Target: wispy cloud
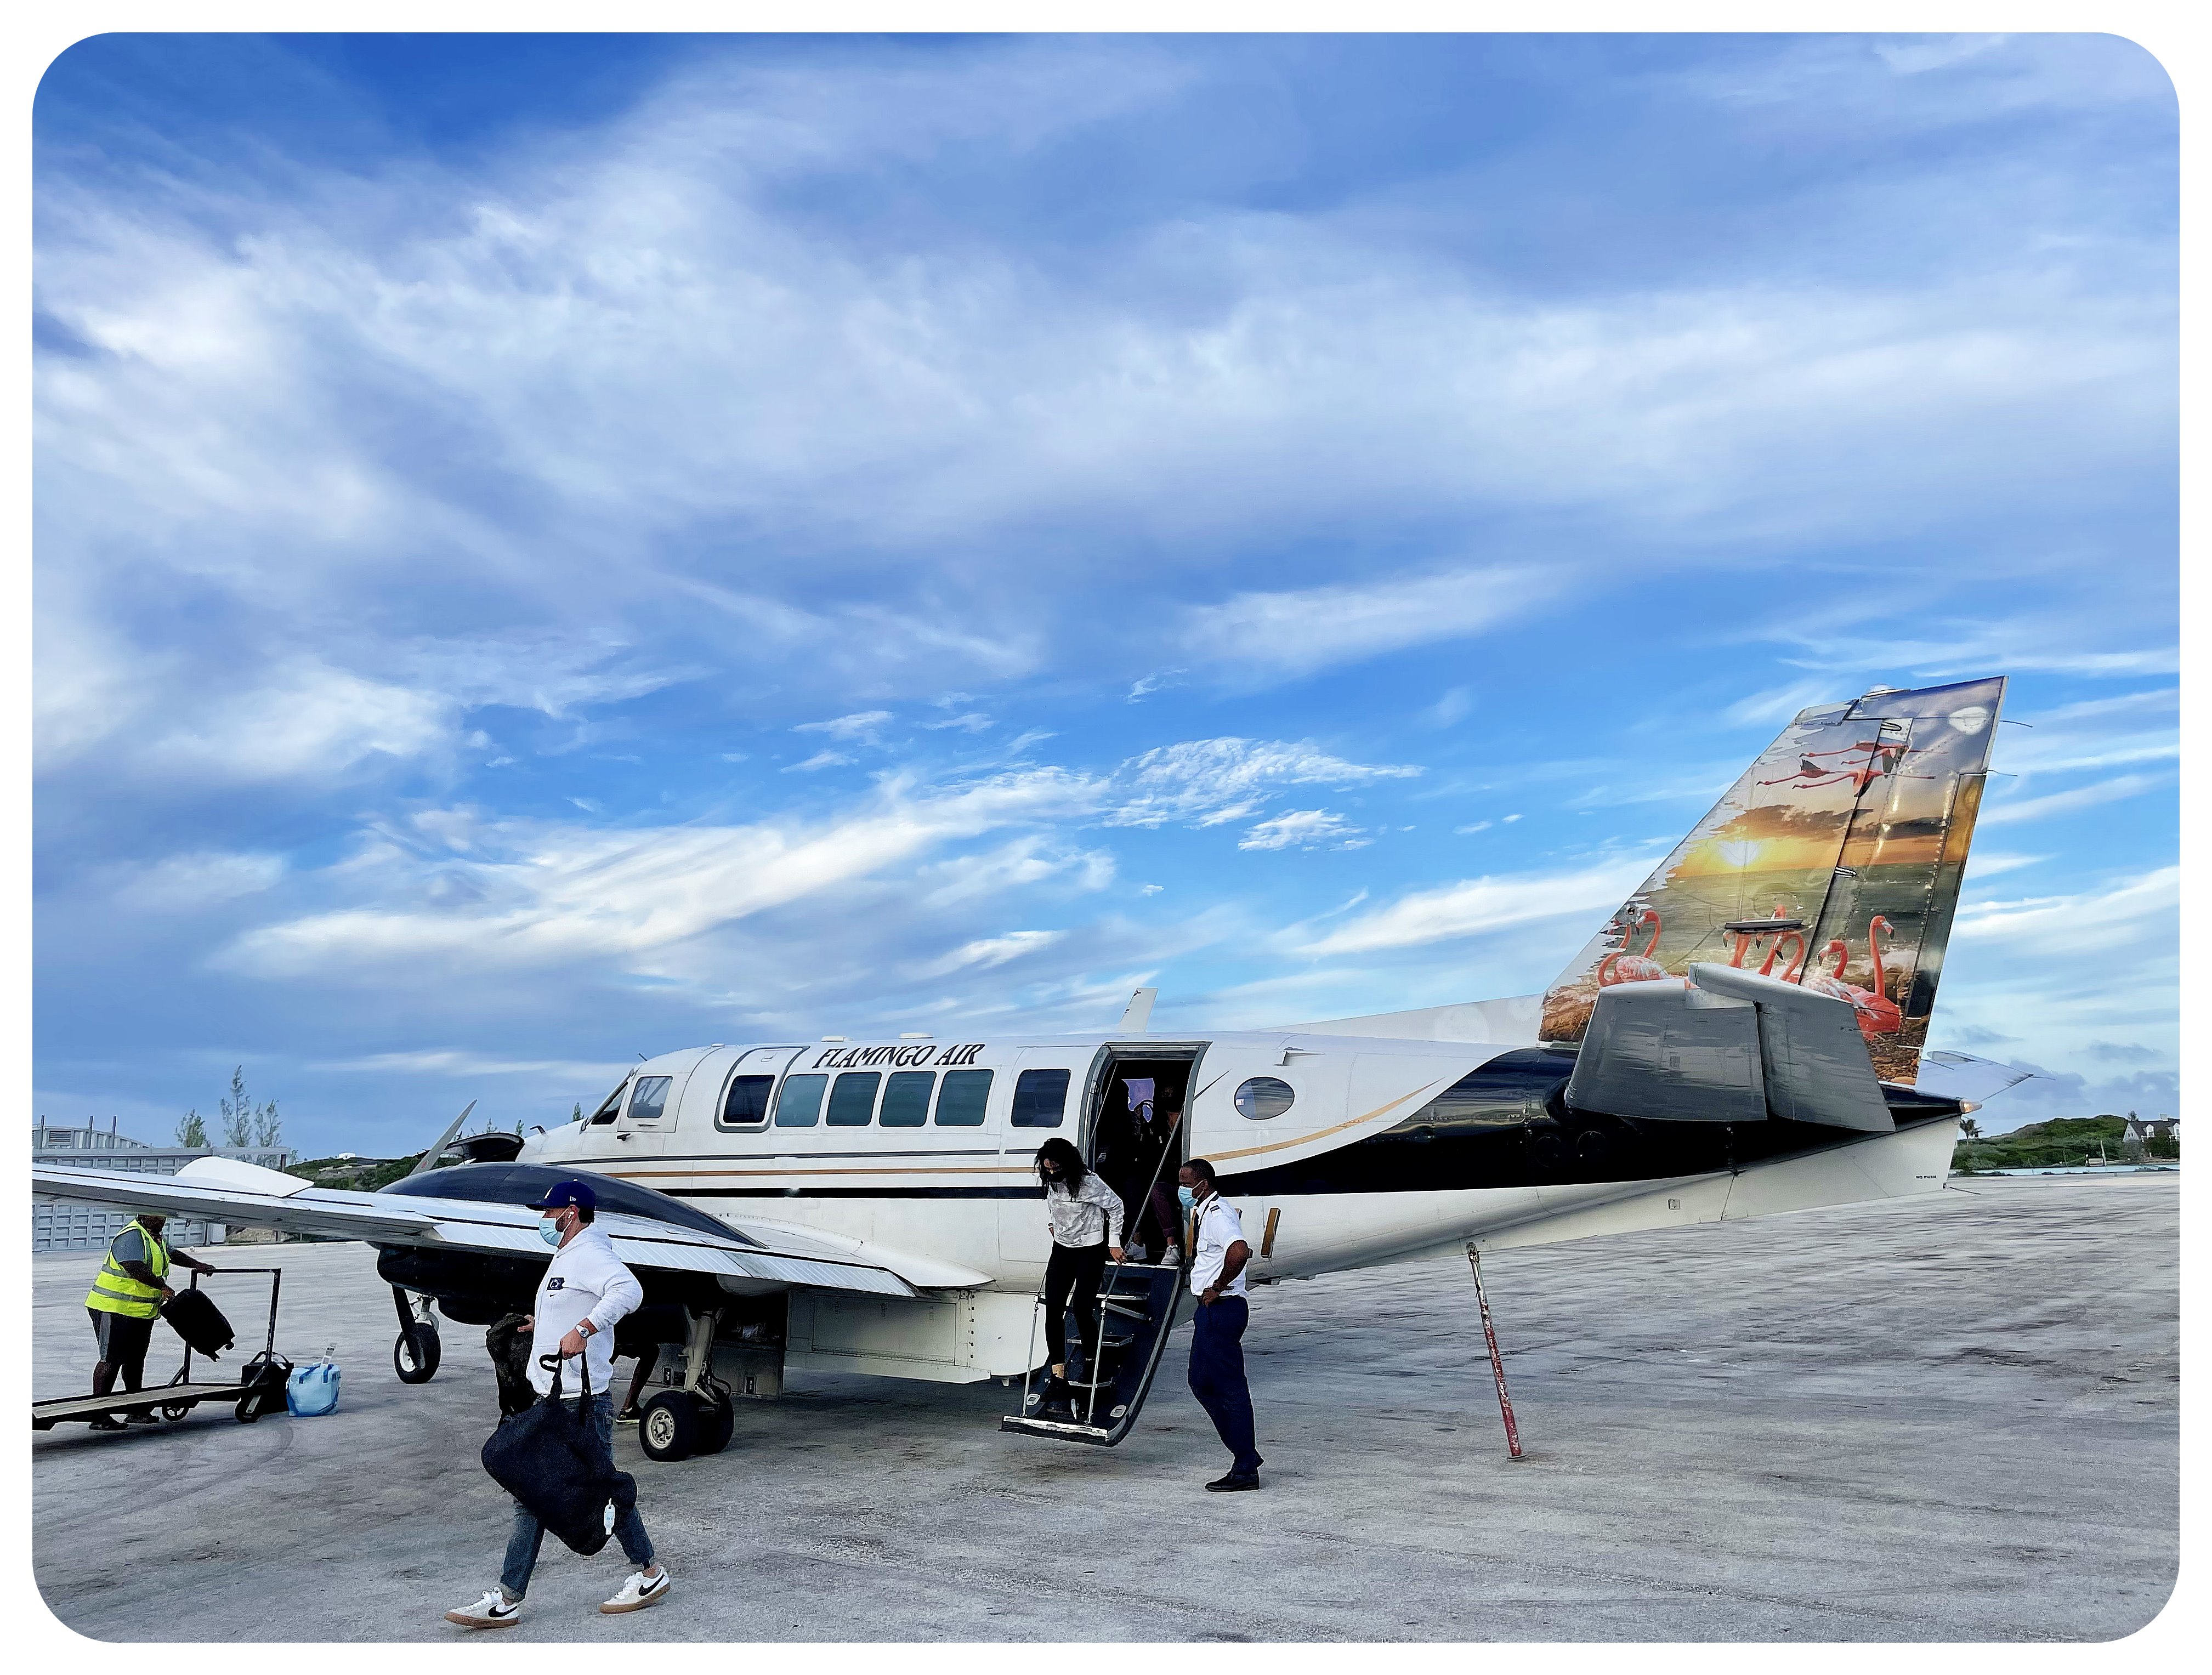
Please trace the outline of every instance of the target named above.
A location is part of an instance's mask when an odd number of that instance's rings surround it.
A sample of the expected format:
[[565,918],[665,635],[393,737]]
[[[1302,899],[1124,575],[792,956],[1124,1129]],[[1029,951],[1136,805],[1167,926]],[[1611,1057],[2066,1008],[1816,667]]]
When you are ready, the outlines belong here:
[[1266,797],[1285,786],[1312,785],[1341,786],[1416,777],[1424,770],[1414,765],[1362,765],[1333,756],[1309,740],[1293,743],[1229,737],[1186,742],[1155,749],[1125,763],[1115,777],[1122,801],[1105,816],[1109,824],[1156,827],[1171,820],[1191,820],[1200,825],[1217,824],[1255,812]]
[[1095,792],[1089,782],[1056,769],[1003,775],[961,790],[911,797],[896,783],[884,786],[872,805],[824,826],[774,822],[740,827],[692,826],[624,834],[518,826],[507,834],[506,859],[450,858],[432,867],[387,853],[370,883],[388,900],[422,892],[430,875],[465,886],[467,900],[441,907],[378,905],[314,914],[245,932],[221,956],[223,964],[264,976],[339,971],[431,957],[453,967],[543,966],[594,957],[637,958],[723,925],[836,888],[958,839],[971,838],[1010,823],[1049,818],[1085,805]]
[[1595,921],[1613,907],[1649,873],[1653,855],[1611,858],[1571,871],[1482,877],[1412,893],[1373,913],[1359,916],[1300,946],[1297,951],[1312,957],[1327,957],[1399,949],[1474,936],[1540,920],[1583,913]]
[[2181,868],[2162,867],[2104,889],[2067,895],[1962,903],[1953,932],[1959,940],[2003,944],[2018,953],[2063,953],[2081,947],[2086,931],[2102,942],[2116,942],[2138,933],[2173,935],[2179,905]]
[[827,720],[799,724],[792,730],[799,732],[821,732],[836,740],[874,745],[879,743],[879,731],[882,725],[893,719],[891,711],[872,710],[847,715]]
[[1181,642],[1188,653],[1249,683],[1267,684],[1408,647],[1476,635],[1522,614],[1557,592],[1563,578],[1524,567],[1465,567],[1369,584],[1333,585],[1293,592],[1241,593],[1218,604],[1197,608],[1187,615]]
[[2064,792],[2021,799],[1993,798],[1981,811],[1978,823],[1984,827],[2022,823],[2118,803],[2173,782],[2171,775],[2124,775]]
[[1048,947],[1065,938],[1064,931],[1026,931],[971,941],[919,968],[918,975],[927,978],[945,976],[958,971],[979,971],[994,968]]
[[1324,847],[1340,849],[1361,847],[1374,841],[1358,827],[1335,814],[1322,810],[1292,811],[1255,823],[1238,841],[1238,849],[1260,851]]

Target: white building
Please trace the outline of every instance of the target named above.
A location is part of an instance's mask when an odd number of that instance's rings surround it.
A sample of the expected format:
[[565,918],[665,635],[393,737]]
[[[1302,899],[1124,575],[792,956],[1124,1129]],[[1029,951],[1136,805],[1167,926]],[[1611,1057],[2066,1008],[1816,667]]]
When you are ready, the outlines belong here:
[[[231,1148],[154,1146],[119,1134],[112,1120],[106,1131],[91,1125],[71,1128],[57,1127],[40,1118],[33,1127],[33,1162],[68,1168],[104,1168],[151,1174],[173,1175],[188,1162],[208,1156],[231,1156],[271,1168],[283,1168],[297,1159],[295,1151],[283,1146]],[[129,1214],[94,1205],[33,1200],[33,1251],[103,1249],[130,1220]],[[192,1218],[170,1222],[164,1233],[173,1247],[223,1242],[224,1225]]]

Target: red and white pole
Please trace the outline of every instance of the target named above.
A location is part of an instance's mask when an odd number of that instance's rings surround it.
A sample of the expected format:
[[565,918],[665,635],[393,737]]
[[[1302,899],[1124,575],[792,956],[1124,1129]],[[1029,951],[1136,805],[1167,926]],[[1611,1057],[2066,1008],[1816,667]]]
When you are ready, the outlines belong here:
[[1492,1368],[1510,1459],[1517,1461],[1525,1459],[1519,1443],[1516,1427],[1492,1320],[1480,1274],[1479,1252],[1471,1241],[1467,1248],[1476,1290],[1482,1326]]

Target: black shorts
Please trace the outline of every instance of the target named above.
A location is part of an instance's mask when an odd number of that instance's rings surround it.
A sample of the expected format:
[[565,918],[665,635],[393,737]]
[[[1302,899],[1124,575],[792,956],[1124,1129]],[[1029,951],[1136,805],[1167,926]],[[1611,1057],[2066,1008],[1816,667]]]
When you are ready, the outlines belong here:
[[105,1310],[87,1308],[94,1329],[100,1361],[115,1367],[142,1367],[149,1348],[155,1321],[154,1318],[137,1318]]

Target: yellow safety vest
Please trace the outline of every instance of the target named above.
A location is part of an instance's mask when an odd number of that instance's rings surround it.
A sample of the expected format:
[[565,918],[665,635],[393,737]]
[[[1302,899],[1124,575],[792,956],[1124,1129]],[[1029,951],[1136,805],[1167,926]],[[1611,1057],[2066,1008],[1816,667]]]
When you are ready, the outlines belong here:
[[[145,1284],[127,1274],[117,1261],[112,1241],[100,1271],[86,1300],[87,1308],[150,1320],[158,1314],[161,1298],[160,1287]],[[134,1219],[122,1232],[139,1231],[145,1245],[147,1265],[158,1283],[165,1278],[170,1265],[169,1255],[161,1239]]]

